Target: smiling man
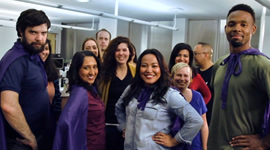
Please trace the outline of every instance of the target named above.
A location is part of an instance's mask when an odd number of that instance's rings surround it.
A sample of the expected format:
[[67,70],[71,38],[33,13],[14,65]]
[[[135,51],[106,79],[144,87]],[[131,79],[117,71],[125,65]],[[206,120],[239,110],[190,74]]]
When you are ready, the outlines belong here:
[[[48,29],[50,28],[50,21],[44,12],[33,9],[28,9],[21,13],[17,21],[16,28],[19,38],[14,45],[3,57],[0,63],[0,82],[1,102],[0,123],[2,123],[2,119],[4,124],[0,124],[1,136],[0,135],[1,144],[0,149],[3,150],[7,149],[10,150],[27,150],[31,149],[35,150],[40,149],[38,150],[48,149],[49,144],[46,143],[45,134],[47,132],[47,128],[49,117],[49,97],[47,91],[47,77],[43,66],[43,62],[39,56],[39,54],[44,48],[45,42],[47,38]],[[6,133],[4,135],[3,128]]]
[[267,117],[264,113],[269,102],[270,98],[270,60],[258,50],[251,47],[251,36],[256,33],[255,14],[253,10],[250,6],[244,4],[240,4],[231,8],[227,16],[227,22],[225,28],[227,39],[230,45],[230,54],[221,58],[214,64],[211,85],[214,91],[214,100],[212,118],[210,125],[208,145],[208,150],[237,150],[241,149],[250,150],[262,150],[270,147],[270,134],[263,132],[262,125]]

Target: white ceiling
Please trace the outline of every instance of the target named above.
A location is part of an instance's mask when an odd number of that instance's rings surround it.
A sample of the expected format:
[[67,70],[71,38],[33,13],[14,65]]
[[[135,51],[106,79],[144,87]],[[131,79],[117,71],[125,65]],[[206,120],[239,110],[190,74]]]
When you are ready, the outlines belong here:
[[[118,1],[118,15],[131,18],[147,21],[173,21],[175,13],[178,18],[199,19],[209,19],[226,18],[228,11],[232,6],[236,4],[243,3],[247,4],[253,7],[256,13],[256,17],[260,17],[262,13],[262,5],[255,1],[256,0],[88,0],[91,2],[81,3],[77,2],[74,0],[33,0],[36,2],[43,2],[54,4],[63,8],[53,8],[22,2],[23,1],[32,1],[30,0],[20,0],[16,1],[12,0],[0,0],[0,19],[5,19],[9,20],[11,19],[16,20],[22,10],[29,9],[29,8],[42,9],[48,15],[52,22],[59,23],[86,23],[91,22],[93,17],[97,18],[101,16],[91,16],[90,13],[96,14],[100,14],[104,13],[113,15],[115,11],[115,5],[116,1]],[[88,12],[89,14],[72,12],[63,9],[69,9],[76,10],[84,12]],[[267,11],[267,15],[270,15],[269,9]]]

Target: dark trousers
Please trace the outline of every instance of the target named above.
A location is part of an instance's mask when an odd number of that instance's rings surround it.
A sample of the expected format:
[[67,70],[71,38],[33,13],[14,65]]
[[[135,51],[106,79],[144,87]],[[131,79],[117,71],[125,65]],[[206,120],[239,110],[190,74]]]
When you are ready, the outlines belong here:
[[119,131],[116,126],[106,126],[106,150],[124,150],[124,138],[122,136],[122,132]]
[[[7,146],[7,150],[32,150],[32,148],[30,146],[22,144],[22,143],[13,138],[6,138]],[[52,148],[52,140],[47,138],[45,138],[41,136],[39,136],[38,138],[37,136],[38,148],[40,150],[51,150]]]
[[7,150],[31,150],[33,149],[29,146],[23,144],[19,142],[15,139],[7,139]]

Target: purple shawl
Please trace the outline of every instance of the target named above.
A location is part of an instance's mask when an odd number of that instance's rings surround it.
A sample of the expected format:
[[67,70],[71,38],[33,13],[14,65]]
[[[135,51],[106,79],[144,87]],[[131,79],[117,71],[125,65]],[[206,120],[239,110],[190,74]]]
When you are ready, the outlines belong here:
[[152,93],[154,89],[153,87],[145,87],[140,93],[137,99],[138,99],[139,105],[138,103],[137,108],[142,110],[143,111],[144,111],[146,104],[149,100]]
[[[258,49],[257,49],[252,48],[248,49],[239,53],[233,54],[235,53],[232,53],[225,59],[219,64],[223,66],[227,63],[228,63],[227,72],[226,70],[225,78],[223,83],[221,95],[222,103],[222,108],[225,109],[226,107],[227,96],[229,85],[230,78],[232,75],[237,76],[241,74],[242,70],[242,66],[240,56],[243,55],[262,55],[270,59],[270,58],[265,55],[258,50]],[[239,65],[239,69],[237,71],[236,69]]]
[[[1,82],[4,75],[10,64],[15,60],[20,57],[25,55],[29,55],[24,49],[22,45],[21,45],[19,41],[15,42],[13,47],[3,56],[0,62],[0,71],[1,69],[0,76],[0,82]],[[4,122],[2,111],[0,107],[0,109],[0,143],[0,149],[2,150],[6,150],[6,143],[5,134],[4,125],[3,120]]]
[[[37,62],[41,70],[44,80],[44,84],[47,85],[47,78],[45,70],[43,65],[43,61],[41,59],[38,54],[30,56],[30,54],[24,50],[24,48],[19,39],[14,43],[14,44],[12,48],[3,56],[0,62],[0,71],[1,69],[0,76],[0,82],[1,82],[4,75],[11,63],[15,61],[18,58],[25,55],[29,55],[31,59]],[[1,108],[0,109],[0,148],[2,150],[6,150],[6,142],[5,135],[4,124],[3,122],[4,120]]]
[[[228,63],[227,72],[226,70],[225,78],[223,83],[221,95],[222,103],[222,109],[226,109],[227,93],[228,91],[230,78],[232,75],[236,76],[240,75],[242,70],[242,66],[240,56],[243,55],[260,55],[264,56],[269,59],[270,59],[269,57],[259,51],[258,49],[251,48],[236,54],[231,54],[219,64],[223,66],[227,63]],[[268,101],[268,104],[265,110],[264,117],[264,122],[262,126],[263,130],[262,133],[263,131],[262,135],[265,136],[270,133],[270,101]],[[236,70],[236,69],[238,65],[240,69]]]
[[87,150],[87,139],[86,130],[87,126],[88,106],[88,96],[87,91],[84,87],[74,85],[73,87],[72,85],[70,96],[62,112],[58,121],[55,135],[54,139],[53,150]]

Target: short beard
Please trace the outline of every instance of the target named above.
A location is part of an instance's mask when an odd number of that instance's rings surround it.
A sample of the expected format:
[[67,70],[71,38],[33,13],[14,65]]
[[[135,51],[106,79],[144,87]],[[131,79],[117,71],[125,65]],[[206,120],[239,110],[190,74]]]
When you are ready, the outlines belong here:
[[[40,42],[34,42],[36,43],[33,42],[30,44],[27,43],[26,38],[23,34],[22,44],[24,47],[25,51],[29,52],[31,54],[37,54],[43,51],[45,46],[45,44],[41,44],[42,43]],[[34,47],[33,45],[35,44],[38,43],[42,45],[40,46],[42,47],[38,48]]]
[[243,45],[241,42],[233,41],[231,41],[231,45],[236,48],[237,48]]

